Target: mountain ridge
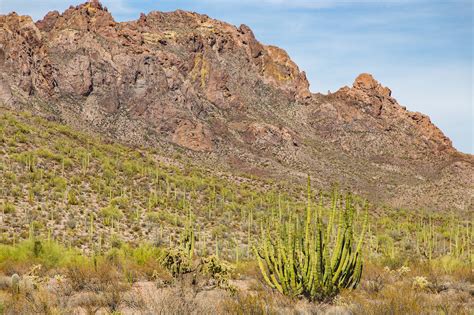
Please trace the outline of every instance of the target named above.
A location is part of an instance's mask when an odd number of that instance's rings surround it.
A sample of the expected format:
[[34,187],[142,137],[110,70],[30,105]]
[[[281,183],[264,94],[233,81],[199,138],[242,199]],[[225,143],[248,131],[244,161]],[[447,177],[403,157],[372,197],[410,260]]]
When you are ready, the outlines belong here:
[[327,95],[310,92],[307,77],[281,48],[259,44],[250,28],[244,25],[237,27],[199,14],[179,10],[167,13],[155,11],[129,22],[116,22],[106,8],[96,0],[68,8],[64,13],[50,12],[41,20],[34,23],[31,18],[12,14],[0,16],[0,101],[10,108],[26,109],[84,130],[91,130],[132,145],[157,146],[171,151],[178,150],[202,162],[271,177],[301,179],[309,172],[319,186],[337,182],[369,197],[396,206],[472,208],[474,156],[458,152],[447,137],[423,114],[406,110],[391,95],[390,89],[382,86],[369,74],[360,74],[351,87],[344,87]]

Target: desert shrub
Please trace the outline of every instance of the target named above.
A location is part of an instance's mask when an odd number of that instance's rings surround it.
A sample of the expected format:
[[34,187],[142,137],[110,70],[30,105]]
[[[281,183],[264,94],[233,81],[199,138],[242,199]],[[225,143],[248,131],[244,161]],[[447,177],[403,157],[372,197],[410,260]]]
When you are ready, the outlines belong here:
[[459,270],[470,265],[468,261],[447,255],[436,259],[431,262],[431,265],[435,268],[441,269],[441,270],[445,272],[450,273],[456,270]]
[[123,216],[123,215],[122,211],[115,206],[114,205],[110,205],[106,207],[101,209],[100,211],[100,215],[105,219],[107,224],[109,224],[111,220],[120,220]]
[[125,173],[127,176],[131,176],[135,175],[140,172],[139,171],[140,166],[137,162],[133,161],[125,160],[121,165],[121,171]]
[[66,277],[69,281],[74,291],[88,290],[97,292],[104,291],[113,286],[118,286],[120,282],[123,278],[117,270],[116,266],[110,263],[109,259],[102,257],[93,257],[95,258],[83,260],[81,259],[73,260],[67,265],[66,272]]
[[62,267],[70,263],[73,259],[77,259],[81,256],[80,253],[74,250],[67,249],[57,243],[52,241],[26,240],[14,245],[0,245],[0,267],[13,263],[14,264],[21,264],[26,263],[30,265],[40,264],[46,268]]
[[67,168],[71,167],[72,165],[73,167],[73,162],[69,157],[65,157],[59,156],[62,167]]
[[115,246],[111,246],[113,247],[105,253],[104,258],[107,263],[108,264],[116,267],[120,269],[124,266],[126,258],[125,255],[124,251],[120,249],[120,247]]
[[53,294],[44,288],[41,288],[33,293],[29,292],[22,292],[4,300],[5,301],[0,302],[0,314],[59,314],[57,300]]
[[55,156],[53,152],[52,152],[47,148],[40,148],[36,150],[36,155],[39,157],[46,159],[54,159]]
[[159,248],[146,243],[144,244],[140,244],[140,246],[131,250],[130,250],[129,254],[132,259],[137,263],[141,265],[143,265],[151,261],[154,261],[158,259],[162,253],[162,249]]
[[256,279],[261,278],[261,274],[257,261],[253,260],[244,261],[240,261],[237,263],[235,263],[235,268],[234,272],[235,276],[243,276],[250,277]]
[[73,189],[70,189],[68,192],[67,196],[68,204],[71,205],[77,205],[79,204],[79,200],[77,196],[77,192]]
[[113,198],[110,202],[110,205],[114,207],[116,207],[120,209],[127,209],[129,204],[129,202],[128,198],[124,197],[115,197],[117,198]]
[[169,272],[164,267],[160,262],[160,258],[163,254],[163,249],[147,244],[141,244],[136,248],[130,248],[124,249],[127,259],[125,267],[129,274],[129,275],[133,273],[133,278],[144,278],[148,280],[164,279],[168,280],[171,276]]
[[154,223],[158,223],[160,222],[162,217],[160,213],[158,212],[148,212],[146,215],[147,220]]
[[116,234],[113,234],[110,238],[109,242],[112,249],[120,249],[123,247],[124,243],[120,236]]
[[222,306],[223,313],[228,314],[245,314],[252,315],[263,314],[267,315],[276,314],[280,314],[275,304],[273,297],[259,293],[258,295],[252,294],[239,293],[234,296],[230,297],[223,301]]
[[11,203],[7,201],[7,202],[4,203],[1,208],[3,212],[3,213],[7,214],[14,213],[16,209],[15,206]]
[[52,183],[51,183],[55,192],[63,192],[65,191],[67,187],[67,180],[61,177],[53,177],[52,179]]

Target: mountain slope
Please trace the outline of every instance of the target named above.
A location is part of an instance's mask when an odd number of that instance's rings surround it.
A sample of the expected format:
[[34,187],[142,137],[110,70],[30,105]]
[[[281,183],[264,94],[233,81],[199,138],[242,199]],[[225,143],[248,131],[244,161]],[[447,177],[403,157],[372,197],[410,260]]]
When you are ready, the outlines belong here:
[[334,182],[377,201],[398,207],[453,208],[472,209],[474,158],[456,151],[447,137],[422,114],[409,112],[391,97],[391,92],[365,73],[357,77],[353,85],[328,95],[310,93],[308,80],[282,49],[258,43],[248,26],[235,27],[199,14],[182,11],[143,13],[137,21],[118,23],[99,2],[93,1],[68,9],[64,13],[50,12],[42,20],[35,23],[28,17],[12,14],[0,16],[0,101],[9,108],[29,110],[80,129],[92,130],[131,145],[159,147],[171,154],[180,152],[206,165],[272,177],[300,180],[310,173],[318,186],[325,187]]

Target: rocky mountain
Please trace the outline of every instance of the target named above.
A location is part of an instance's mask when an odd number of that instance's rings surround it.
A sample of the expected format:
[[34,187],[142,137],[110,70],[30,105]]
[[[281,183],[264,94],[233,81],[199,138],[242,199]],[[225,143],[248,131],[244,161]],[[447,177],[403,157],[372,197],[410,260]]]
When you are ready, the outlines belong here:
[[457,151],[446,136],[423,114],[409,111],[392,97],[390,89],[381,85],[369,74],[360,74],[351,86],[326,95],[310,93],[307,77],[281,48],[259,43],[250,28],[244,25],[237,27],[200,14],[182,11],[165,13],[156,11],[141,15],[136,21],[116,22],[106,8],[95,0],[69,9],[62,13],[54,11],[35,23],[30,17],[15,14],[0,15],[0,101],[5,108],[25,110],[135,146],[149,146],[159,148],[168,154],[180,152],[205,165],[262,176],[299,180],[311,173],[316,185],[323,187],[336,183],[384,204],[396,207],[416,207],[432,209],[472,209],[474,157]]

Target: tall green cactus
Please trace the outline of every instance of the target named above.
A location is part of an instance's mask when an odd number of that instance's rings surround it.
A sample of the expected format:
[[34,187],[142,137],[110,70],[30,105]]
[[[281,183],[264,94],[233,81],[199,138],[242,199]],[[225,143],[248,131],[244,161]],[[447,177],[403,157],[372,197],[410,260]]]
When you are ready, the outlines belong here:
[[190,217],[181,238],[181,247],[182,249],[185,253],[188,258],[192,261],[194,253],[195,241],[195,235],[194,230],[192,224],[191,217]]
[[276,230],[272,230],[269,223],[265,229],[262,225],[259,246],[254,249],[262,275],[269,286],[286,295],[293,296],[303,295],[314,300],[322,300],[338,293],[341,288],[355,288],[359,283],[362,271],[362,247],[368,218],[366,209],[364,222],[358,239],[356,243],[353,235],[353,224],[355,213],[355,208],[352,203],[351,196],[347,195],[344,208],[336,192],[334,193],[327,223],[324,225],[322,216],[323,212],[322,197],[319,205],[315,210],[311,203],[310,181],[308,177],[308,200],[305,223],[298,224],[298,218],[289,218],[286,223],[280,225]]

